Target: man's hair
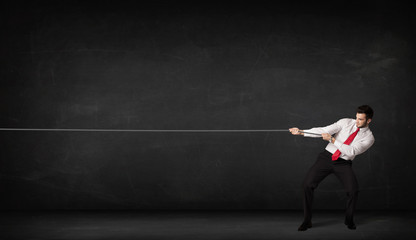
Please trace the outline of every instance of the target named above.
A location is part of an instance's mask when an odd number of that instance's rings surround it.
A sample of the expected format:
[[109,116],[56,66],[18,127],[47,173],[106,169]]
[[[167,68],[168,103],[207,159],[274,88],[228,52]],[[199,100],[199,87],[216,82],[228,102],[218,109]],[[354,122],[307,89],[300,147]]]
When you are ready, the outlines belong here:
[[373,110],[370,106],[366,105],[362,105],[357,108],[357,113],[362,113],[366,114],[366,119],[371,119],[373,118],[373,114],[374,114]]

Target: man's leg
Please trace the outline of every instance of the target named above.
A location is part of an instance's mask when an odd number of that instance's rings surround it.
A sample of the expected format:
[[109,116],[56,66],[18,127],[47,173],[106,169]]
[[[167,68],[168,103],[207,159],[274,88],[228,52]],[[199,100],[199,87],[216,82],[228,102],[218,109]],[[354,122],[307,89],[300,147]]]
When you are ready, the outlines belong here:
[[358,188],[358,182],[354,173],[350,162],[348,162],[341,164],[337,164],[334,168],[334,173],[342,183],[346,191],[347,196],[345,224],[351,229],[356,229],[353,218],[359,191]]
[[310,168],[305,178],[303,183],[304,197],[303,201],[304,211],[304,220],[302,224],[298,229],[299,231],[303,231],[310,227],[311,227],[312,211],[312,207],[314,190],[325,177],[332,173],[332,170],[330,154],[326,152],[322,152],[324,153],[319,154],[318,158],[314,165]]

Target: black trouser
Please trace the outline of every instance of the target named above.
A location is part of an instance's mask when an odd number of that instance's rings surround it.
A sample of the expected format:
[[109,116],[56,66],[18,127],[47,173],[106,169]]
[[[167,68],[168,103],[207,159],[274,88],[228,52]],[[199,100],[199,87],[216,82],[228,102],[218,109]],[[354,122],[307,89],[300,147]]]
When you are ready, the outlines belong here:
[[353,217],[357,199],[358,193],[358,183],[355,175],[352,169],[352,162],[340,158],[333,162],[331,158],[332,154],[327,151],[323,151],[325,152],[320,153],[315,164],[311,167],[306,176],[303,184],[304,194],[304,221],[311,221],[312,217],[312,206],[314,189],[318,186],[321,181],[331,173],[335,174],[344,186],[347,193],[346,214],[345,223],[348,224],[353,223]]

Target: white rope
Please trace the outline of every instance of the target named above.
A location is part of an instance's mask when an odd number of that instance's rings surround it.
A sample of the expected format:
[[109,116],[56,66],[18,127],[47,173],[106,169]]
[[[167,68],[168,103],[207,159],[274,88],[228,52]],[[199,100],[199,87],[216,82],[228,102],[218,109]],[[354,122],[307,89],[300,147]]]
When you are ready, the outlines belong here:
[[194,130],[188,129],[184,130],[184,129],[173,130],[153,129],[69,129],[65,128],[63,129],[31,128],[0,128],[0,131],[42,131],[65,132],[176,132],[180,133],[193,132],[288,132],[288,129],[250,129],[246,130],[238,129],[230,129],[226,130],[222,129],[215,130],[211,130],[205,129],[207,130],[195,129]]

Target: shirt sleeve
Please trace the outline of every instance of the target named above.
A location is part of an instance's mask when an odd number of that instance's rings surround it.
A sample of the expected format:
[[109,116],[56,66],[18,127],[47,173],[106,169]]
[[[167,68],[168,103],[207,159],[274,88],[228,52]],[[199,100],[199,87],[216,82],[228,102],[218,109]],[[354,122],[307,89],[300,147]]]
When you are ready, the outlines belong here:
[[[331,135],[332,135],[340,131],[341,130],[343,125],[345,125],[345,123],[346,119],[342,119],[332,124],[325,127],[318,127],[305,130],[303,131],[317,134],[327,133]],[[322,136],[312,134],[304,133],[304,137],[320,137]]]
[[375,141],[374,137],[370,136],[372,137],[365,138],[360,141],[356,142],[353,141],[350,145],[343,144],[342,142],[335,140],[334,145],[338,148],[340,152],[350,158],[353,158],[358,155],[361,154],[367,150],[373,145]]

